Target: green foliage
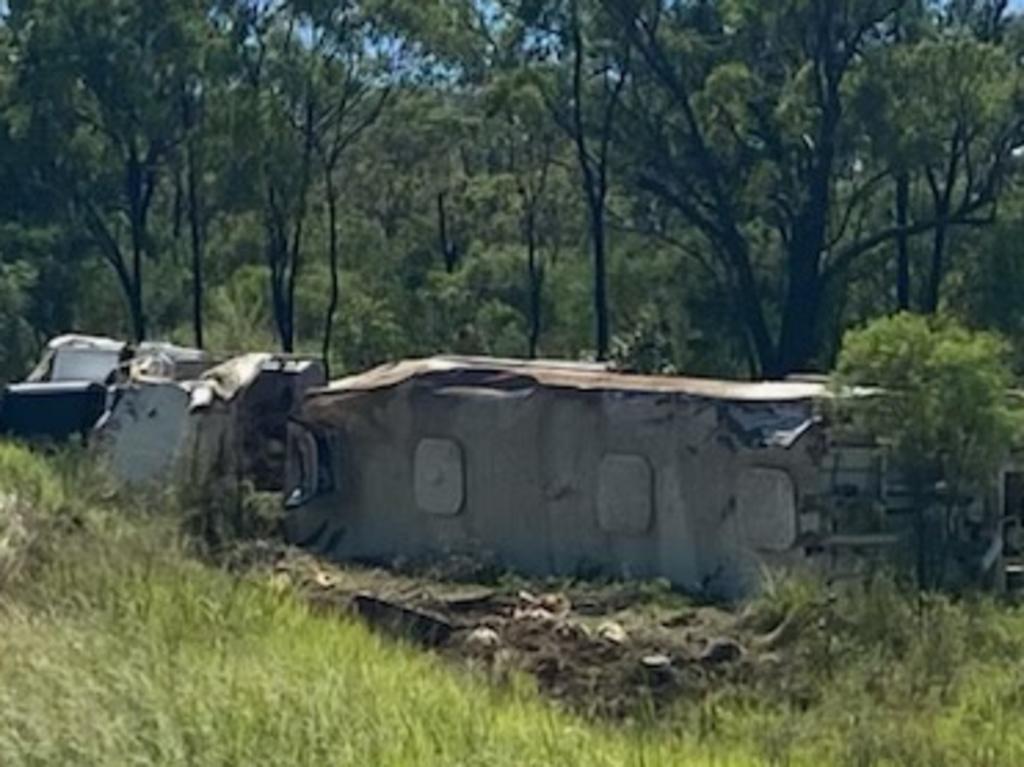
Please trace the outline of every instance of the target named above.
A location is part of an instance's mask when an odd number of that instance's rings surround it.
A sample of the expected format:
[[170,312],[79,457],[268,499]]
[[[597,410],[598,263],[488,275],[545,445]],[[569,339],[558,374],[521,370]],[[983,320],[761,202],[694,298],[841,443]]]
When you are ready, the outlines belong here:
[[1007,362],[1008,344],[994,334],[969,330],[953,320],[904,313],[875,321],[846,335],[834,377],[841,393],[856,387],[872,387],[877,393],[851,398],[846,406],[865,417],[872,432],[892,445],[897,461],[922,491],[926,483],[945,480],[955,492],[988,481],[1006,455],[1018,431],[1019,415],[1010,404],[1012,377]]
[[666,324],[648,312],[641,315],[639,321],[628,335],[617,335],[612,341],[612,358],[617,368],[624,371],[651,374],[672,374],[677,373],[674,362],[676,356],[673,347],[672,337]]
[[[1022,215],[1015,149],[1021,130],[1021,20],[995,3],[917,4],[839,1],[823,7],[831,21],[819,23],[815,3],[736,1],[663,4],[604,0],[475,3],[470,0],[348,0],[341,2],[19,0],[0,21],[0,377],[17,377],[46,337],[71,330],[193,340],[196,289],[206,344],[220,352],[282,345],[319,355],[324,343],[335,368],[351,370],[395,356],[449,351],[575,357],[593,355],[594,239],[579,164],[605,169],[608,313],[620,359],[646,348],[635,367],[713,374],[786,374],[796,368],[829,368],[845,328],[892,310],[898,235],[892,200],[897,175],[908,183],[907,244],[912,306],[955,311],[969,324],[997,328],[1015,337],[1024,301],[1012,288],[1020,260],[1012,234]],[[584,44],[581,101],[583,158],[574,139],[572,18],[578,18]],[[340,298],[332,302],[332,260],[339,264]]]
[[339,312],[339,325],[334,347],[334,358],[340,365],[340,370],[356,373],[399,356],[408,356],[409,340],[405,329],[400,322],[399,313],[388,301],[351,290],[345,292]]
[[1022,231],[1018,205],[1020,201],[1014,200],[1004,218],[985,231],[977,232],[965,239],[964,248],[976,254],[967,264],[950,290],[949,309],[973,324],[1000,333],[1012,346],[1015,372],[1020,373],[1024,368],[1024,262],[1018,244]]
[[209,342],[212,348],[227,352],[237,352],[250,349],[273,348],[273,334],[265,288],[266,270],[261,266],[246,266],[237,270],[229,279],[212,290],[208,300],[210,324]]

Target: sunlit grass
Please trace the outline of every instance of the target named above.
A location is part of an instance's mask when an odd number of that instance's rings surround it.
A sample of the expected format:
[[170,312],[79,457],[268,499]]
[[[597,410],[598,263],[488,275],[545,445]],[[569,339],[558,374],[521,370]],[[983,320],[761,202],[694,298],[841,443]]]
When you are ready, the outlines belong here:
[[[51,468],[20,452],[2,460],[27,463],[0,476],[0,489],[39,488],[36,516],[87,520],[72,526],[33,523],[37,542],[15,578],[0,589],[0,765],[617,765],[643,767],[678,765],[1024,765],[1024,619],[1018,610],[984,600],[961,603],[932,598],[919,617],[916,604],[883,581],[868,594],[849,598],[804,632],[768,685],[728,687],[650,722],[619,725],[573,718],[540,698],[525,679],[494,684],[418,651],[386,641],[345,619],[313,614],[293,597],[261,581],[242,581],[191,559],[172,519],[121,501],[118,511],[100,509],[104,496],[75,462]],[[788,591],[773,598],[788,608],[817,596],[813,588]]]
[[[543,704],[525,683],[496,688],[442,667],[439,661],[378,639],[353,623],[310,615],[303,606],[262,586],[241,583],[165,554],[151,564],[86,564],[31,586],[30,610],[11,603],[0,620],[0,764],[254,764],[451,765],[647,764],[646,757],[699,756],[695,745],[665,739],[648,750],[629,734],[586,725]],[[39,608],[41,593],[60,588],[50,609]]]

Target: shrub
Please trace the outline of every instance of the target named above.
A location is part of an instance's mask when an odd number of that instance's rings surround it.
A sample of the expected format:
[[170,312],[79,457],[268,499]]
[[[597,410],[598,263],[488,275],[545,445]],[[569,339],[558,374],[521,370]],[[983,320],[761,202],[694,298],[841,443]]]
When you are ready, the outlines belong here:
[[841,387],[866,386],[882,388],[885,394],[856,402],[874,431],[893,446],[902,467],[918,481],[977,482],[987,479],[1005,456],[1017,423],[1010,405],[1011,370],[1007,362],[1010,349],[1003,339],[991,333],[971,331],[951,320],[927,318],[905,313],[875,321],[846,335],[834,378]]
[[[1009,347],[1003,339],[990,333],[972,331],[950,319],[925,317],[904,313],[875,321],[846,335],[833,381],[842,394],[849,395],[852,387],[867,387],[872,390],[867,396],[840,396],[839,407],[855,417],[862,417],[869,431],[890,448],[897,467],[902,470],[916,499],[918,576],[923,585],[933,585],[945,572],[951,528],[964,501],[982,494],[1004,460],[1018,428],[1019,415],[1010,404],[1012,377],[1008,363]],[[942,515],[936,524],[925,516],[929,506],[938,506]],[[925,546],[925,529],[938,527],[938,538]],[[938,562],[929,575],[926,559],[937,551]]]

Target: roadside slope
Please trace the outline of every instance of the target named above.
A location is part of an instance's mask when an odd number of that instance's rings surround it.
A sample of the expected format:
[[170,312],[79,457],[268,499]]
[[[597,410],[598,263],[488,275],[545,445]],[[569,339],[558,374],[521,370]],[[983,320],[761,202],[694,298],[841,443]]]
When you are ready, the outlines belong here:
[[[513,675],[500,681],[379,636],[347,617],[323,613],[271,578],[252,573],[242,578],[193,559],[170,510],[161,514],[159,500],[116,499],[79,457],[50,463],[0,444],[0,489],[8,498],[0,531],[11,530],[0,589],[0,765],[326,765],[613,765],[653,767],[673,765],[999,765],[1024,763],[1024,617],[1018,609],[983,601],[956,603],[929,597],[924,611],[883,584],[876,591],[835,604],[828,620],[805,631],[787,648],[778,675],[748,683],[734,678],[651,718],[619,722],[575,716],[546,701],[527,678]],[[775,597],[792,605],[807,597],[793,592]]]

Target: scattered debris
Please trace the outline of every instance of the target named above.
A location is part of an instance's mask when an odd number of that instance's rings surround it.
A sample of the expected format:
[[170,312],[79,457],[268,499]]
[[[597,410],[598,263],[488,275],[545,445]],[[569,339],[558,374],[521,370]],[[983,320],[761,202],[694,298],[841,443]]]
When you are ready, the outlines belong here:
[[571,610],[571,603],[566,595],[558,593],[552,594],[544,594],[538,600],[539,606],[558,616],[568,614]]
[[697,659],[702,663],[714,665],[736,662],[744,656],[745,652],[742,646],[734,640],[726,638],[720,638],[711,641]]
[[447,610],[456,613],[466,612],[483,609],[493,602],[497,593],[491,589],[483,589],[478,591],[466,593],[460,593],[440,597],[440,601]]
[[664,671],[671,668],[672,662],[670,657],[663,654],[645,655],[641,660],[642,665],[647,669],[653,671]]
[[281,546],[274,550],[265,544],[240,553],[230,561],[235,568],[270,580],[276,589],[288,587],[327,613],[340,615],[355,614],[377,631],[430,649],[451,662],[497,681],[519,672],[533,677],[542,693],[582,714],[622,719],[661,709],[684,697],[699,698],[733,679],[745,681],[777,674],[788,658],[781,647],[765,653],[756,641],[767,627],[726,610],[688,605],[684,597],[641,589],[635,584],[602,585],[579,583],[533,588],[456,583],[382,569],[332,565],[301,551]]
[[407,639],[421,645],[433,647],[443,644],[450,638],[454,629],[453,624],[442,617],[420,610],[407,607],[381,599],[369,594],[358,594],[353,599],[353,606],[357,614],[372,626],[395,636]]
[[491,653],[497,650],[501,644],[501,640],[499,634],[494,629],[484,626],[475,629],[465,638],[465,647],[472,652]]
[[671,683],[673,676],[673,668],[671,658],[663,654],[655,654],[646,656],[641,659],[641,664],[647,676],[647,678],[652,685],[663,685]]
[[795,611],[788,614],[772,629],[768,633],[756,637],[754,642],[758,648],[768,651],[780,648],[788,644],[796,638],[807,623],[813,617],[801,611]]
[[622,625],[613,621],[608,621],[601,624],[597,630],[597,635],[602,639],[616,645],[624,645],[628,640],[628,635]]
[[528,608],[521,608],[516,610],[513,615],[513,619],[517,621],[530,621],[545,624],[554,625],[557,621],[556,616],[546,609],[539,607],[530,607]]

